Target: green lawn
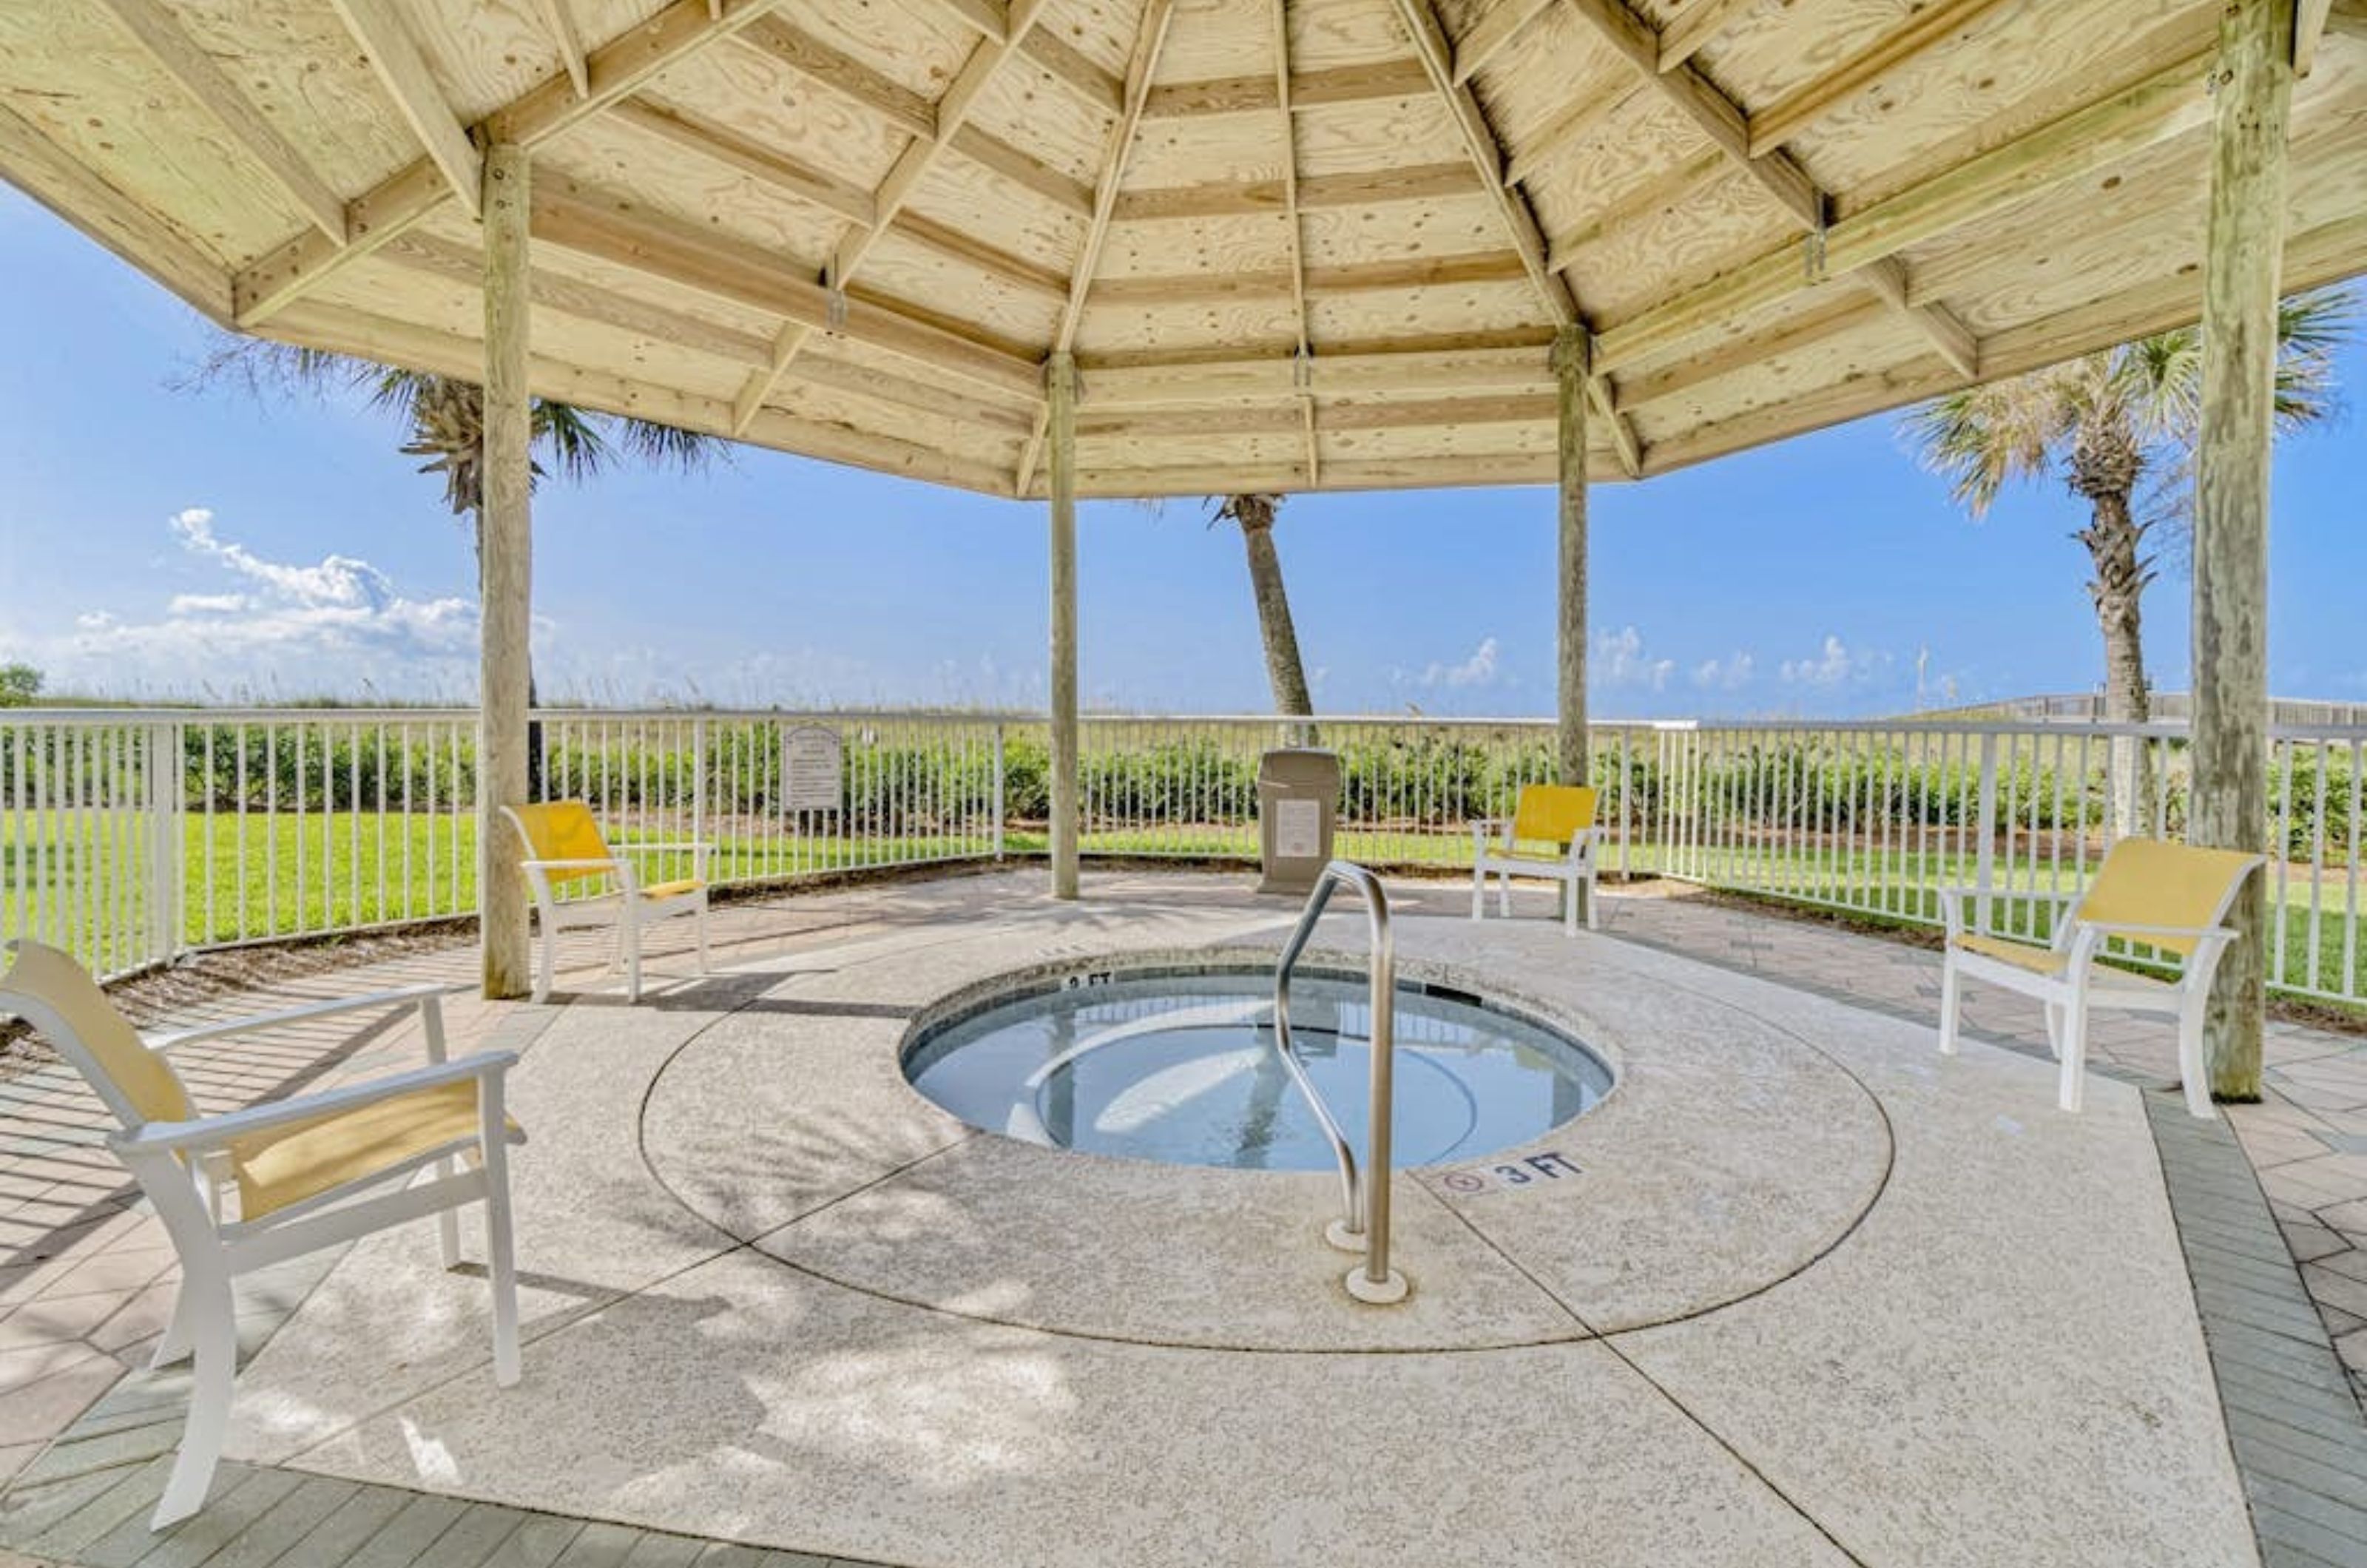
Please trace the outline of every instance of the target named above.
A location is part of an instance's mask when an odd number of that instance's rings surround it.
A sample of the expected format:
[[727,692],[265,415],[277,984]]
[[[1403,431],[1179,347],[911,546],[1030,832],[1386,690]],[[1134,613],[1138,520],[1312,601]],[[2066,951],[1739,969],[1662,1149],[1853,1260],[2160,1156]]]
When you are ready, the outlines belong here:
[[[464,814],[284,813],[186,817],[181,940],[203,945],[468,913],[475,906],[475,819]],[[139,812],[73,817],[36,814],[0,816],[0,923],[44,936],[57,934],[101,970],[124,968],[147,957],[148,818]],[[1815,846],[1674,855],[1654,845],[1607,846],[1607,871],[1678,872],[1716,886],[1793,898],[1906,921],[1937,921],[1939,887],[1971,884],[1976,868],[1970,853],[1882,852],[1876,847]],[[787,839],[764,818],[711,825],[717,882],[769,882],[855,868],[991,853],[989,836]],[[2367,933],[2358,931],[2339,869],[2329,869],[2315,915],[2305,870],[2288,871],[2277,983],[2285,988],[2367,997]],[[1086,833],[1085,853],[1251,861],[1256,852],[1254,825],[1216,823]],[[1468,864],[1467,833],[1344,829],[1335,852],[1375,865],[1455,871]],[[2013,898],[2016,893],[2074,890],[2078,874],[2069,860],[1999,858],[2001,928],[2045,934],[2047,908]],[[1022,857],[1046,852],[1044,830],[1034,825],[1009,829],[1005,852]],[[689,874],[686,856],[650,856],[645,870],[652,879]]]

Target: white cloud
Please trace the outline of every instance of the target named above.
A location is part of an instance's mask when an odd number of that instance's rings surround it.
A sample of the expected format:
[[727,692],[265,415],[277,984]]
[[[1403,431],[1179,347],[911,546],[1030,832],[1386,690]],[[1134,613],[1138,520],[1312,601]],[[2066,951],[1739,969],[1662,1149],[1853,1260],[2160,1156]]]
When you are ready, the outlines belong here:
[[1499,639],[1491,636],[1484,638],[1469,656],[1458,663],[1451,665],[1432,662],[1418,679],[1418,683],[1426,688],[1444,687],[1456,689],[1492,684],[1498,675],[1500,648]]
[[73,631],[43,652],[54,682],[98,689],[268,695],[314,693],[463,696],[473,687],[478,616],[474,603],[461,597],[415,598],[402,594],[383,571],[359,558],[333,554],[313,564],[271,560],[216,533],[211,510],[191,507],[170,517],[167,527],[187,553],[226,571],[243,586],[235,591],[179,593],[169,599],[160,619],[142,620],[98,607],[77,614]]
[[1781,679],[1787,683],[1828,687],[1839,685],[1863,675],[1869,663],[1862,655],[1852,652],[1837,635],[1829,634],[1824,639],[1819,656],[1813,659],[1785,660],[1780,667]]
[[1649,657],[1638,629],[1631,625],[1614,633],[1604,633],[1596,639],[1593,679],[1603,685],[1640,685],[1655,692],[1664,690],[1676,667],[1673,659]]
[[1755,657],[1749,652],[1737,651],[1723,660],[1714,658],[1704,661],[1692,671],[1692,681],[1696,687],[1732,692],[1750,684],[1755,676]]
[[235,614],[246,610],[252,602],[247,595],[237,593],[215,594],[177,594],[169,602],[168,614],[176,616],[213,614]]

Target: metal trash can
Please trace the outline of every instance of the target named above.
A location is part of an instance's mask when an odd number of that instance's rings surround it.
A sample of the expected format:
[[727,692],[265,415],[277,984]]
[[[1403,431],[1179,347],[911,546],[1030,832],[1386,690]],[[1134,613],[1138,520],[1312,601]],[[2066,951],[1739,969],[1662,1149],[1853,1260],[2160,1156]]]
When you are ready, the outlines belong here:
[[1336,753],[1318,749],[1276,749],[1263,754],[1257,780],[1260,815],[1262,879],[1256,891],[1261,894],[1307,894],[1331,856],[1335,818],[1341,787],[1341,766]]

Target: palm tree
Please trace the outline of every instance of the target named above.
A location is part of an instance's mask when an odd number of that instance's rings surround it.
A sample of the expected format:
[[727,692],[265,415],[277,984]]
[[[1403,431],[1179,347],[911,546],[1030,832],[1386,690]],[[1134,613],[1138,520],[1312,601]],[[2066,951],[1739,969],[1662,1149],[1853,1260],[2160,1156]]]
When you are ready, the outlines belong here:
[[[1314,711],[1272,532],[1284,496],[1265,493],[1246,493],[1211,499],[1211,523],[1234,522],[1241,531],[1274,708],[1279,715],[1310,717]],[[1302,743],[1313,744],[1313,727],[1303,727]]]
[[[1951,480],[1953,498],[1979,520],[2011,479],[2057,477],[2090,507],[2089,524],[2075,536],[2088,550],[2092,574],[2087,584],[2106,650],[2105,717],[2112,722],[2143,723],[2151,713],[2141,637],[2142,595],[2159,572],[2154,536],[2182,532],[2191,519],[2192,456],[2199,433],[2202,348],[2200,330],[2190,326],[1932,400],[1907,414],[1903,430],[1927,468]],[[2352,301],[2340,291],[2318,291],[2282,303],[2276,414],[2281,430],[2319,422],[2332,411],[2333,352],[2348,333]],[[2113,817],[2120,832],[2136,830],[2145,793],[2139,746],[2114,744]]]
[[[458,378],[394,367],[344,355],[260,339],[226,335],[187,381],[200,388],[228,379],[255,394],[342,391],[361,394],[370,406],[392,412],[408,429],[401,452],[424,459],[418,471],[442,475],[445,501],[454,516],[468,518],[481,587],[485,448],[483,392],[480,385]],[[693,472],[703,468],[725,445],[718,437],[633,418],[610,415],[538,397],[530,404],[531,484],[548,476],[544,459],[567,482],[586,481],[619,457]],[[542,751],[539,725],[529,726],[529,792],[541,794]],[[536,684],[529,661],[527,706],[537,706]]]

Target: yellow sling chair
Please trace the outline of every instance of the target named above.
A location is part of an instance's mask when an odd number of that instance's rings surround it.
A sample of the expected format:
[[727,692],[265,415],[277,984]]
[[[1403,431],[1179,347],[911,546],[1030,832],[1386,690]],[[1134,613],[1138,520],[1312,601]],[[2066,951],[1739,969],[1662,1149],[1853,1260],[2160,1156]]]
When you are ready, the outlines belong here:
[[[1484,819],[1474,823],[1475,854],[1472,919],[1482,919],[1487,876],[1492,872],[1498,874],[1500,914],[1510,917],[1510,882],[1514,875],[1555,880],[1564,885],[1565,921],[1569,933],[1577,932],[1580,886],[1584,886],[1587,924],[1591,930],[1600,928],[1600,912],[1595,892],[1595,847],[1602,834],[1596,823],[1598,794],[1592,787],[1534,784],[1522,786],[1512,819]],[[1546,849],[1526,848],[1523,845],[1551,846]]]

